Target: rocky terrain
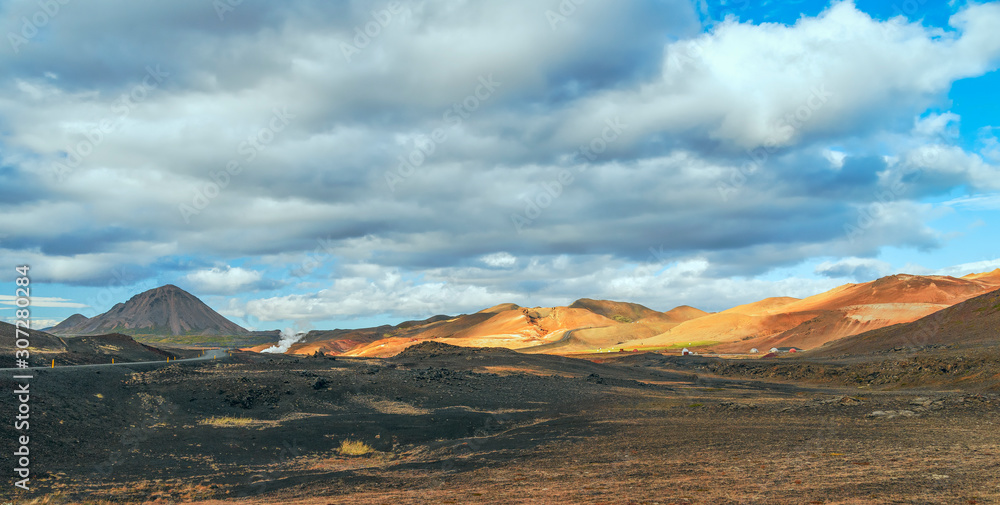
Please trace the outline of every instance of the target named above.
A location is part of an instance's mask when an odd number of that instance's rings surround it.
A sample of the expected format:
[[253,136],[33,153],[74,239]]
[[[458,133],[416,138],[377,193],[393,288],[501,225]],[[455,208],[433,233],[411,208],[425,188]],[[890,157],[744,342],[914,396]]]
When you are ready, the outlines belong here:
[[[990,287],[991,273],[961,279],[894,276],[871,283],[845,286],[815,299],[772,298],[711,315],[686,306],[662,313],[637,304],[581,299],[567,307],[525,308],[507,303],[464,316],[440,316],[378,328],[310,332],[285,355],[233,350],[202,361],[152,362],[166,356],[191,357],[201,350],[154,348],[121,334],[69,338],[31,331],[33,363],[45,365],[53,355],[67,364],[103,363],[95,367],[60,366],[32,371],[32,492],[3,488],[0,497],[17,504],[76,503],[297,503],[301,504],[534,503],[821,503],[1000,503],[1000,432],[995,425],[1000,407],[1000,293]],[[836,320],[879,321],[874,329],[840,336],[805,352],[760,357],[679,356],[673,348],[662,352],[567,353],[572,350],[638,335],[653,337],[685,327],[707,329],[728,321],[743,332],[748,317],[770,322],[775,335],[825,333]],[[868,316],[891,295],[918,308],[931,303],[944,309],[902,324]],[[0,428],[6,440],[19,435],[8,422]],[[0,335],[13,342],[13,326],[0,324]],[[0,388],[15,388],[13,380],[1,377]]]
[[995,425],[1000,402],[995,386],[871,384],[861,389],[835,381],[821,383],[784,376],[774,381],[758,376],[721,377],[707,360],[640,354],[617,356],[605,363],[497,349],[472,349],[425,342],[391,359],[269,355],[241,352],[215,362],[41,370],[32,386],[36,392],[33,456],[35,492],[19,495],[5,488],[3,497],[16,503],[259,503],[344,504],[409,503],[997,503],[1000,498],[1000,432]]
[[[28,330],[29,353],[28,366],[50,366],[54,359],[57,366],[110,363],[114,360],[119,363],[128,362],[153,361],[191,357],[202,354],[200,350],[171,347],[154,347],[137,342],[131,336],[120,334],[113,334],[78,337],[60,337],[36,330]],[[15,326],[0,321],[0,354],[8,358],[3,367],[15,367]]]

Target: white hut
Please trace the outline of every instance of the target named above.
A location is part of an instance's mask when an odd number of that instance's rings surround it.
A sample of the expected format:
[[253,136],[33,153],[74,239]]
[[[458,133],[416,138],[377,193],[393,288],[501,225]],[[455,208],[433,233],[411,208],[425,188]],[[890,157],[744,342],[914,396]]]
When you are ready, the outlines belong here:
[[688,348],[683,348],[681,352],[681,355],[684,356],[690,355],[691,353]]
[[769,352],[774,353],[780,352],[779,351],[779,349],[775,347],[772,347]]
[[752,348],[750,351],[750,353],[755,354],[759,352],[757,348]]

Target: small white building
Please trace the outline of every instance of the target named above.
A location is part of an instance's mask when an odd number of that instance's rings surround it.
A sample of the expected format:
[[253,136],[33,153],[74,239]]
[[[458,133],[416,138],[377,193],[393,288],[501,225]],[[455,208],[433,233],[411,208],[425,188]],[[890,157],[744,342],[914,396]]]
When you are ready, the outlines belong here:
[[681,355],[684,356],[690,355],[691,353],[688,348],[683,348],[681,352]]
[[752,348],[750,351],[750,353],[755,354],[759,352],[757,348]]
[[769,352],[774,353],[775,353],[779,352],[778,348],[774,347],[772,347]]

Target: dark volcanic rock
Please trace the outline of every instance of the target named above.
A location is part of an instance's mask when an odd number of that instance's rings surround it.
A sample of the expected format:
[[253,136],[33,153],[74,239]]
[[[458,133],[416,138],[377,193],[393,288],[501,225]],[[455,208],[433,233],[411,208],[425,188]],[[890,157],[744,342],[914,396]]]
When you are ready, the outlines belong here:
[[469,356],[485,354],[494,355],[519,355],[516,351],[503,348],[483,348],[463,347],[432,341],[430,342],[423,342],[409,347],[393,358],[398,359],[431,358],[441,356]]

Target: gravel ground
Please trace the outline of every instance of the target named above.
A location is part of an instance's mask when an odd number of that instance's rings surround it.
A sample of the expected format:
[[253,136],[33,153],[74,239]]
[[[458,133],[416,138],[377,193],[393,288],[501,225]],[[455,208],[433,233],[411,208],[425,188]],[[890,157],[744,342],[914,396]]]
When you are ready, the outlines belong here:
[[[703,370],[680,370],[656,356],[635,356],[616,364],[494,350],[459,349],[440,345],[421,345],[391,359],[300,358],[242,353],[218,362],[40,371],[32,386],[32,492],[18,495],[5,486],[2,497],[20,503],[488,503],[1000,503],[1000,432],[995,425],[1000,400],[994,393],[922,388],[889,390],[717,376]],[[339,450],[345,440],[364,442],[371,452],[353,456]],[[4,422],[4,440],[13,440],[14,430]]]

